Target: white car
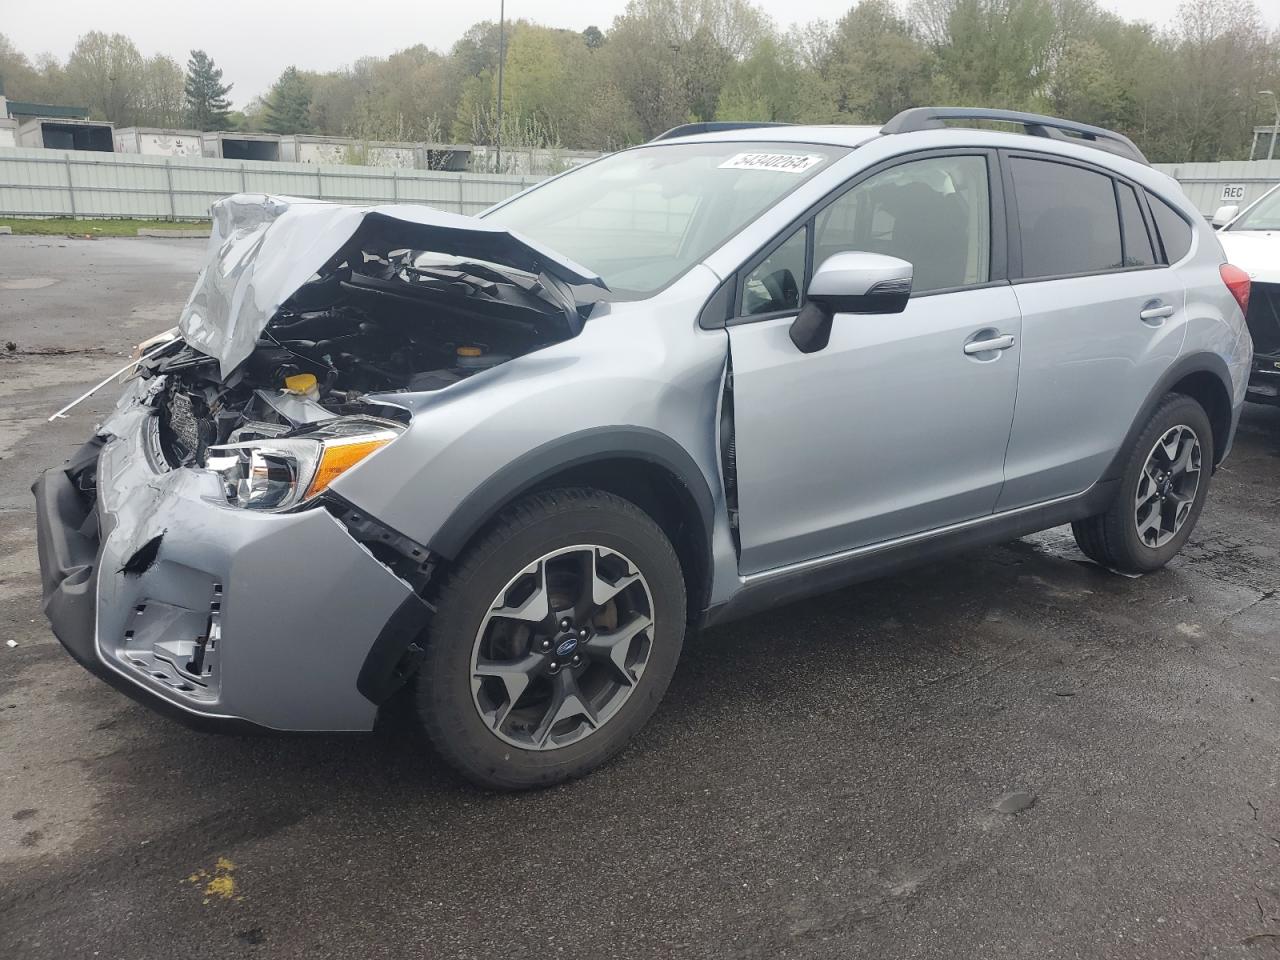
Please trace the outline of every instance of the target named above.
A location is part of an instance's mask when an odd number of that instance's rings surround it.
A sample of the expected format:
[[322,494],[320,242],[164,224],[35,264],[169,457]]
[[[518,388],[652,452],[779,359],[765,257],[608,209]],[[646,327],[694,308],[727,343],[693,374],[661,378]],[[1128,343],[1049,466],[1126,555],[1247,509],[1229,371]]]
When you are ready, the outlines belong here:
[[1255,351],[1247,398],[1255,402],[1280,404],[1280,184],[1240,212],[1231,206],[1218,209],[1213,218],[1214,226],[1223,225],[1218,235],[1229,262],[1244,269],[1252,281],[1246,316]]

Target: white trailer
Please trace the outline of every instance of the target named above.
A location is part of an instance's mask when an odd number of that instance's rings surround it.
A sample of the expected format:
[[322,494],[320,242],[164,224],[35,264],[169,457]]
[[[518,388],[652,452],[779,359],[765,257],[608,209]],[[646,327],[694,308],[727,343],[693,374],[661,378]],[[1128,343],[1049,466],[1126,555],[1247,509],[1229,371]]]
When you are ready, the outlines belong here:
[[203,156],[202,135],[200,131],[138,127],[127,127],[114,130],[115,150],[119,153],[169,157],[198,158]]
[[65,118],[34,118],[22,122],[18,128],[18,145],[25,147],[40,147],[52,149],[110,152],[115,152],[113,124],[105,122]]
[[281,160],[281,136],[273,134],[219,131],[201,133],[202,149],[204,157],[237,160],[250,160],[277,161]]
[[371,141],[309,135],[284,135],[281,139],[281,160],[309,164],[336,165],[363,165],[390,168],[413,169],[418,165],[418,144],[403,142]]

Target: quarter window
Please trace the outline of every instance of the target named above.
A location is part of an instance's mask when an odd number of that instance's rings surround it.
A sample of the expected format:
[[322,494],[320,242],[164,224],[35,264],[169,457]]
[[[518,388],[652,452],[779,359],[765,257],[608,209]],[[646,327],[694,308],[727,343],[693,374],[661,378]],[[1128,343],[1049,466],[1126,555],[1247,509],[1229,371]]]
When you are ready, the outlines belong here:
[[805,282],[807,227],[801,227],[746,276],[743,287],[741,316],[752,316],[799,309],[802,289]]
[[1167,263],[1174,263],[1182,259],[1190,250],[1192,238],[1191,226],[1172,207],[1156,195],[1148,193],[1149,203],[1158,232],[1163,243]]
[[991,223],[987,162],[984,156],[933,157],[904,163],[868,178],[831,203],[816,219],[814,262],[819,265],[833,254],[849,251],[875,252],[898,257],[914,265],[913,292],[920,293],[984,283],[990,278]]
[[1020,232],[1022,256],[1022,275],[1026,278],[1046,278],[1106,271],[1120,268],[1122,261],[1120,225],[1112,177],[1063,163],[1015,157],[1011,161]]

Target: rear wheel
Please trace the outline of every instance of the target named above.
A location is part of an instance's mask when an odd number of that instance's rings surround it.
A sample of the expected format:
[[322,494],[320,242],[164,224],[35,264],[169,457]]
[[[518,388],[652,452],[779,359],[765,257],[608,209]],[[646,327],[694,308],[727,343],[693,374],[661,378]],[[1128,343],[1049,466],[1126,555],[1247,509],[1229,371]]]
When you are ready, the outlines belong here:
[[1205,411],[1193,398],[1172,393],[1161,402],[1129,453],[1117,497],[1106,512],[1072,524],[1073,534],[1083,552],[1098,563],[1124,572],[1139,573],[1151,572],[1165,566],[1182,548],[1195,526],[1207,496],[1214,449],[1211,424]]
[[629,501],[595,490],[563,489],[532,495],[509,508],[466,552],[441,589],[423,663],[415,681],[415,704],[424,728],[439,753],[468,778],[491,789],[519,789],[544,786],[586,774],[618,751],[647,721],[666,690],[681,650],[685,620],[685,586],[676,554],[655,521]]

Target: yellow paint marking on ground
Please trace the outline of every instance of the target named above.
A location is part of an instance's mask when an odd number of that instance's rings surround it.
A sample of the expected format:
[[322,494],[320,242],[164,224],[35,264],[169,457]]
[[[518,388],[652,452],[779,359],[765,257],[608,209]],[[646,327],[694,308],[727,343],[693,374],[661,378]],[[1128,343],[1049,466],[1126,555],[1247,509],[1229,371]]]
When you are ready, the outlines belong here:
[[230,900],[235,894],[235,880],[229,873],[216,876],[208,882],[205,888],[205,894],[211,897],[215,896]]
[[243,896],[237,896],[236,882],[233,874],[236,867],[232,861],[224,857],[218,857],[212,872],[201,868],[188,876],[184,882],[196,885],[204,884],[204,897],[203,903],[207,905],[215,898],[226,900],[234,899],[238,902],[243,900]]

